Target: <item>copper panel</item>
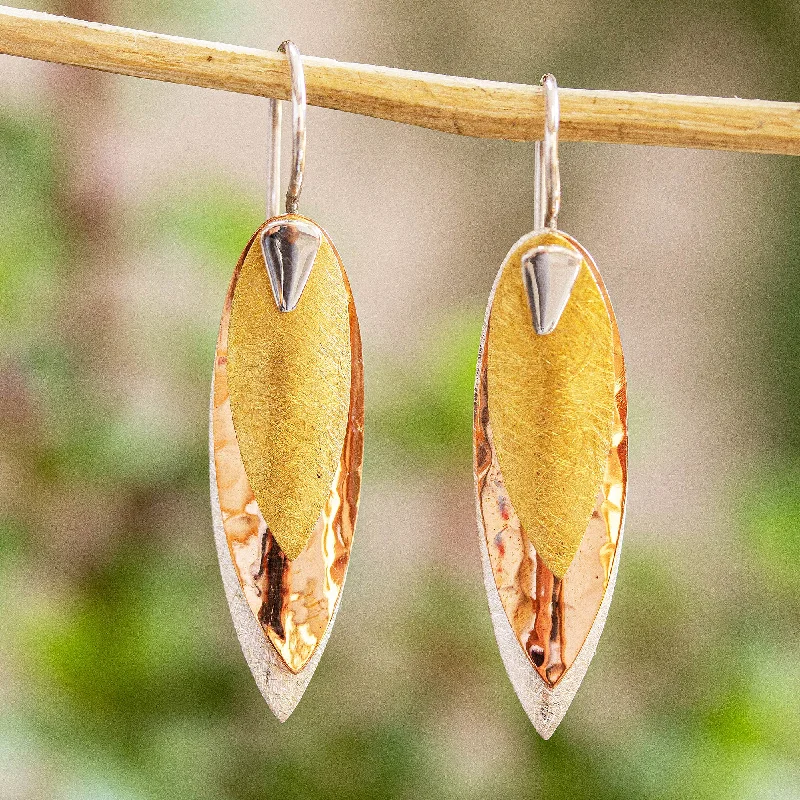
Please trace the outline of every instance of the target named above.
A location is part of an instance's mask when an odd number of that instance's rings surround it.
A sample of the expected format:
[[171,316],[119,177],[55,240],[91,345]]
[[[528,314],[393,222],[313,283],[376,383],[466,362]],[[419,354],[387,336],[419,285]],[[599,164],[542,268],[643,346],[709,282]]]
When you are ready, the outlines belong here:
[[251,488],[243,463],[233,423],[228,383],[228,334],[232,302],[241,270],[251,248],[256,249],[260,228],[243,254],[233,276],[224,306],[215,358],[213,410],[213,440],[217,487],[224,530],[233,564],[245,597],[254,615],[289,669],[295,674],[307,664],[330,624],[344,582],[355,527],[360,488],[363,450],[363,370],[359,328],[349,284],[342,268],[342,274],[348,299],[351,363],[349,410],[343,448],[327,500],[313,527],[308,543],[294,560],[288,559],[269,530]]
[[593,513],[575,556],[563,578],[558,578],[537,554],[534,545],[521,526],[499,466],[488,411],[487,349],[491,346],[491,331],[487,328],[478,368],[475,415],[475,472],[479,517],[482,524],[492,571],[502,606],[517,640],[534,668],[547,686],[554,687],[574,663],[596,619],[611,578],[623,524],[627,475],[627,410],[625,369],[618,328],[604,285],[590,256],[572,238],[564,237],[581,252],[607,306],[613,329],[614,407],[611,443]]

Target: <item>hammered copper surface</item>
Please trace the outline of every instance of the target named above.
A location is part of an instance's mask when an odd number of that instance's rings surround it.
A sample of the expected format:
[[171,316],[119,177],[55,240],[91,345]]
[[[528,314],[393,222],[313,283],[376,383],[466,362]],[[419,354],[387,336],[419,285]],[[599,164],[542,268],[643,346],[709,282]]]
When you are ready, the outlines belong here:
[[[540,557],[557,577],[563,578],[577,551],[593,509],[597,487],[602,478],[610,443],[614,404],[613,332],[606,304],[585,260],[567,239],[553,230],[524,236],[509,252],[495,285],[485,342],[488,406],[498,462],[526,532]],[[531,323],[531,312],[523,279],[522,258],[534,248],[554,246],[573,252],[580,265],[570,296],[554,332],[538,335]]]
[[260,232],[251,241],[234,273],[224,307],[215,359],[213,427],[215,467],[223,524],[234,567],[250,608],[289,669],[296,673],[305,666],[323,637],[333,615],[345,577],[358,509],[363,449],[363,372],[359,327],[349,285],[342,269],[347,296],[350,331],[351,371],[349,406],[345,439],[328,497],[310,534],[308,543],[294,560],[288,559],[269,530],[253,493],[243,463],[233,423],[228,383],[228,336],[231,305],[242,265]]
[[625,368],[618,328],[604,285],[590,256],[572,238],[564,237],[580,251],[608,309],[613,331],[614,411],[611,444],[607,454],[603,479],[599,486],[594,510],[575,557],[563,578],[558,578],[538,555],[533,544],[521,526],[499,466],[489,417],[486,347],[482,352],[476,388],[475,425],[475,474],[479,508],[492,570],[502,605],[517,639],[536,671],[548,685],[555,686],[575,660],[589,633],[604,597],[613,566],[623,522],[627,476],[627,412]]

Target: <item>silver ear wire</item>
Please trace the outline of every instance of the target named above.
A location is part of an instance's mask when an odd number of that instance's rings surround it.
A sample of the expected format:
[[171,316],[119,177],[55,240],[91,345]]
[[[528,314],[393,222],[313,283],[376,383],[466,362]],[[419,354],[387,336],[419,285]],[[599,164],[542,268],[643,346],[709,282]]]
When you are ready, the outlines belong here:
[[536,141],[535,150],[534,230],[538,231],[548,228],[556,229],[561,196],[558,150],[558,133],[560,113],[557,82],[553,75],[548,73],[542,77],[541,84],[543,88],[544,110],[544,134],[543,141]]
[[543,183],[544,175],[542,167],[542,143],[540,140],[535,142],[534,183],[534,212],[533,210],[534,224],[533,228],[536,233],[545,229],[545,206],[544,202],[545,188]]
[[[304,174],[306,139],[306,93],[302,60],[298,49],[294,43],[288,40],[280,44],[279,51],[286,54],[289,62],[291,80],[292,120],[292,171],[286,194],[286,213],[297,213]],[[281,128],[281,102],[270,98],[269,103],[271,123],[271,139],[268,160],[267,180],[268,218],[279,215]]]
[[[267,181],[268,219],[273,220],[261,230],[260,243],[275,302],[281,312],[290,312],[296,307],[308,280],[322,240],[322,231],[314,222],[301,218],[288,218],[279,214],[281,127],[281,101],[271,99],[270,104],[271,126],[271,142],[268,159]],[[292,115],[292,171],[286,194],[286,215],[296,215],[304,174],[306,138],[306,93],[301,56],[296,46],[288,39],[280,45],[279,50],[288,56],[291,81]]]
[[267,179],[267,219],[278,216],[280,212],[280,166],[282,110],[281,101],[271,98],[268,100],[271,123],[271,136],[268,154]]
[[[582,263],[581,255],[573,249],[555,244],[540,244],[522,256],[522,275],[534,327],[538,335],[545,335],[554,331],[568,302]],[[558,153],[559,104],[557,84],[553,75],[548,73],[542,77],[544,108],[544,139],[535,144],[534,232],[556,229],[561,196]]]

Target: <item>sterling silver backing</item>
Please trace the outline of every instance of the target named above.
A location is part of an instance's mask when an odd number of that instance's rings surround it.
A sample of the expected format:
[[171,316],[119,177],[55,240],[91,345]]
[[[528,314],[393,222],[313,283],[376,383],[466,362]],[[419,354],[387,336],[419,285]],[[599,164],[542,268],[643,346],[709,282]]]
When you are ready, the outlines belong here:
[[224,529],[218,493],[213,443],[214,379],[212,374],[209,431],[210,492],[214,535],[221,574],[232,619],[245,658],[255,681],[267,705],[280,722],[286,721],[300,701],[317,667],[334,625],[341,597],[341,590],[326,631],[310,660],[298,674],[292,673],[274,648],[256,619],[245,598],[233,565]]

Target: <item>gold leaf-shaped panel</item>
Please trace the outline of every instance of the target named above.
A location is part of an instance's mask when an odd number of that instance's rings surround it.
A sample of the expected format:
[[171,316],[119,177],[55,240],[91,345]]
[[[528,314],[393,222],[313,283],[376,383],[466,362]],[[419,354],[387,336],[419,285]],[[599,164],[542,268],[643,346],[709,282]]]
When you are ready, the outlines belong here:
[[234,425],[229,384],[230,365],[229,338],[232,306],[244,266],[257,249],[262,226],[256,233],[243,254],[232,278],[222,317],[215,358],[212,432],[217,490],[223,526],[233,566],[249,607],[289,670],[296,674],[304,668],[322,641],[334,615],[344,583],[357,515],[363,454],[363,371],[360,334],[355,307],[344,270],[340,267],[348,304],[348,325],[351,360],[349,366],[350,386],[344,443],[338,456],[336,469],[322,508],[312,526],[307,544],[293,560],[288,558],[269,529],[248,479]]
[[533,327],[521,270],[521,258],[536,245],[554,244],[576,250],[570,239],[552,231],[524,236],[507,255],[496,285],[486,335],[488,413],[499,467],[522,528],[541,559],[556,578],[563,578],[577,553],[594,508],[610,447],[615,409],[614,342],[611,319],[602,293],[584,256],[572,293],[555,331],[539,336]]
[[563,578],[557,577],[548,567],[523,529],[500,468],[488,411],[487,350],[484,344],[478,366],[475,403],[475,473],[479,519],[500,601],[514,636],[546,686],[555,687],[568,672],[589,639],[599,637],[596,621],[608,589],[618,555],[624,521],[627,480],[627,385],[622,347],[613,311],[601,278],[590,257],[576,241],[566,237],[581,254],[595,279],[608,309],[613,334],[614,414],[610,446],[606,456],[604,473],[595,501],[595,506],[576,555]]
[[[245,470],[259,507],[278,545],[289,560],[297,558],[309,542],[314,526],[329,496],[344,444],[350,400],[352,358],[350,336],[349,294],[339,258],[327,236],[323,236],[306,286],[295,309],[287,313],[277,309],[260,246],[251,246],[245,255],[233,295],[228,338],[228,382],[233,422]],[[288,219],[305,219],[292,214]]]

